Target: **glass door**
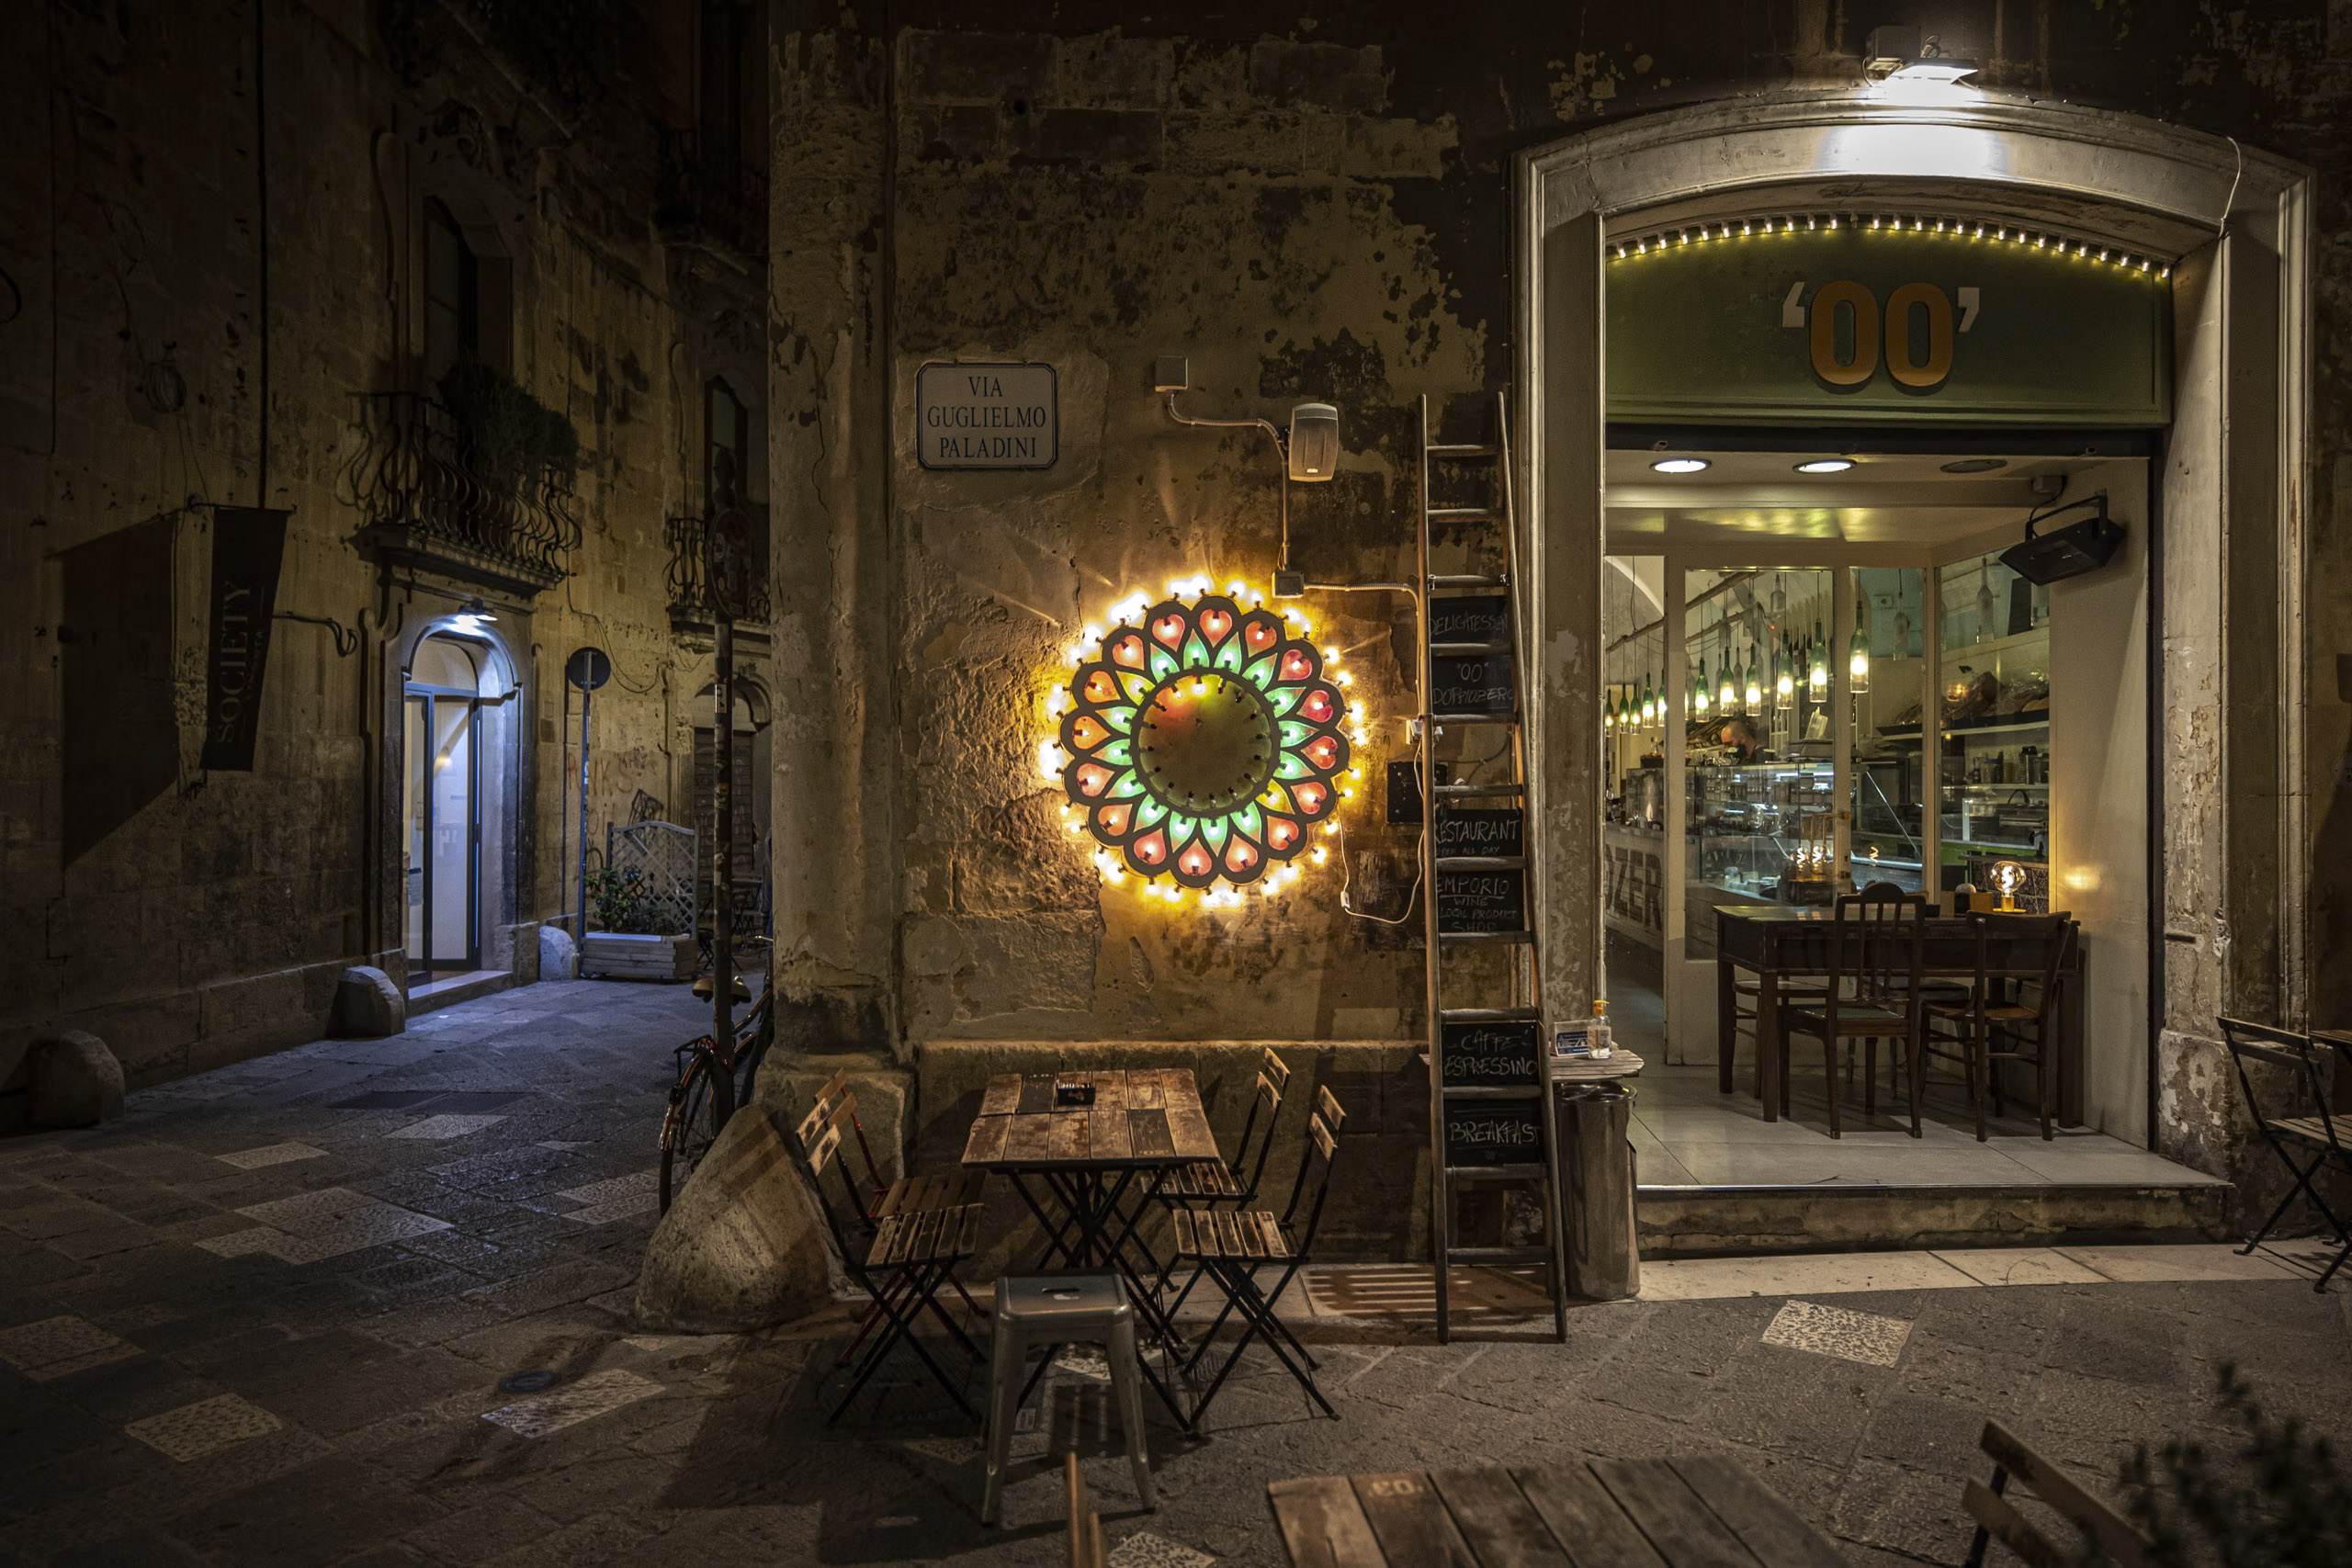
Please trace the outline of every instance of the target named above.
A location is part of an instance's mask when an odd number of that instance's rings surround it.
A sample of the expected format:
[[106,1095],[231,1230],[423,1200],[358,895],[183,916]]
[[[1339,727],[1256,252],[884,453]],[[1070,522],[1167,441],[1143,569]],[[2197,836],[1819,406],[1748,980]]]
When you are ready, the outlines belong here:
[[424,977],[480,968],[481,943],[479,934],[481,812],[478,677],[471,651],[453,639],[435,637],[420,643],[406,686],[403,723],[406,945],[411,972]]
[[1925,571],[1917,568],[1851,568],[1853,625],[1842,642],[1833,637],[1831,651],[1851,697],[1849,750],[1850,871],[1856,889],[1887,881],[1908,892],[1928,891],[1934,838],[1926,806],[1932,785],[1925,762],[1927,689]]

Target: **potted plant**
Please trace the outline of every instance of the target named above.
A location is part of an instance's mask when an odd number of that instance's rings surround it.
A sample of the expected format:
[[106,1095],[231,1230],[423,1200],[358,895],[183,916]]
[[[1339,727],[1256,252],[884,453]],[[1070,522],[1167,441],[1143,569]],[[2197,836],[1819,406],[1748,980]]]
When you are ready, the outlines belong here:
[[649,897],[639,872],[604,868],[588,874],[587,891],[599,929],[588,932],[581,946],[581,972],[583,977],[645,978],[670,981],[692,979],[698,964],[692,934],[682,930],[668,901]]

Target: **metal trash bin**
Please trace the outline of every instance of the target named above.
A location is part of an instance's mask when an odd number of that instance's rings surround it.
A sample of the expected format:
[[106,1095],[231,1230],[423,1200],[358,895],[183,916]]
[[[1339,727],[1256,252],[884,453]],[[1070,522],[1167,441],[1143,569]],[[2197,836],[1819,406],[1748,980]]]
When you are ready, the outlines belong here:
[[1573,1297],[1595,1301],[1621,1300],[1637,1295],[1640,1288],[1634,1209],[1635,1154],[1630,1141],[1632,1094],[1614,1084],[1565,1083],[1555,1086],[1554,1112],[1560,1172],[1560,1202],[1567,1292]]

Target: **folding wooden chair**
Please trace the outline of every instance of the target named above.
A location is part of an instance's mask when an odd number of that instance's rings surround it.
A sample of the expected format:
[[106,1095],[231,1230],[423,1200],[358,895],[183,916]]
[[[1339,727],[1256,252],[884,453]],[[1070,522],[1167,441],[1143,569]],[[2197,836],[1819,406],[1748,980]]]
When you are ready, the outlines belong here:
[[[2322,1197],[2312,1179],[2326,1167],[2352,1175],[2352,1113],[2333,1112],[2325,1067],[2344,1055],[2341,1046],[2324,1055],[2322,1047],[2307,1036],[2224,1016],[2219,1021],[2255,1125],[2295,1179],[2288,1191],[2239,1252],[2249,1253],[2268,1235],[2299,1193],[2308,1197],[2334,1231],[2342,1247],[2313,1287],[2321,1292],[2352,1252],[2352,1234]],[[2304,1113],[2280,1118],[2265,1114],[2249,1063],[2286,1070]]]
[[[1269,1046],[1263,1053],[1250,1107],[1230,1162],[1222,1157],[1173,1168],[1163,1173],[1150,1193],[1171,1215],[1178,1209],[1207,1210],[1227,1203],[1239,1207],[1255,1201],[1271,1147],[1290,1069]],[[1165,1292],[1177,1263],[1172,1253],[1162,1266],[1153,1286],[1154,1296]]]
[[[2059,1467],[2039,1455],[1996,1421],[1987,1421],[1980,1445],[1996,1464],[1990,1485],[1971,1479],[1963,1488],[1963,1506],[1978,1522],[1964,1568],[1983,1568],[1990,1540],[1996,1539],[2033,1568],[2071,1568],[2091,1560],[2111,1562],[2118,1568],[2148,1568],[2153,1545],[2109,1506],[2087,1493]],[[2011,1505],[2006,1496],[2011,1479],[2021,1482],[2033,1496],[2070,1523],[2082,1539],[2062,1545]]]
[[[891,1221],[910,1221],[927,1213],[958,1211],[981,1201],[986,1172],[974,1170],[933,1177],[901,1177],[885,1182],[876,1169],[856,1118],[854,1095],[844,1089],[845,1072],[839,1072],[825,1085],[796,1132],[803,1148],[813,1148],[827,1130],[853,1132],[864,1163],[863,1179],[849,1179],[846,1153],[842,1156],[846,1191],[856,1207],[858,1223],[870,1239]],[[857,1333],[838,1359],[845,1365],[880,1318],[880,1304],[871,1303],[860,1319]],[[987,1315],[950,1264],[944,1279],[975,1318]]]
[[[1194,1429],[1250,1343],[1262,1335],[1270,1349],[1327,1415],[1338,1415],[1316,1383],[1312,1371],[1317,1363],[1274,1311],[1283,1292],[1309,1260],[1328,1196],[1337,1145],[1335,1125],[1342,1112],[1327,1087],[1317,1090],[1317,1107],[1308,1117],[1306,1145],[1286,1209],[1280,1216],[1266,1209],[1174,1211],[1178,1258],[1196,1264],[1194,1281],[1204,1276],[1214,1280],[1227,1300],[1184,1366],[1188,1375],[1202,1363],[1226,1318],[1238,1312],[1245,1326],[1212,1381],[1198,1395],[1191,1418]],[[1258,1285],[1257,1271],[1272,1266],[1282,1271],[1271,1292]]]
[[841,1126],[828,1122],[813,1145],[802,1143],[796,1133],[791,1154],[806,1191],[822,1219],[825,1241],[842,1271],[869,1299],[882,1318],[884,1328],[856,1365],[850,1385],[827,1419],[836,1421],[897,1345],[904,1341],[966,1416],[978,1416],[959,1384],[950,1378],[913,1330],[926,1307],[976,1363],[982,1352],[936,1298],[937,1288],[951,1278],[956,1265],[977,1252],[980,1204],[882,1218],[868,1238],[859,1222],[861,1211],[852,1181],[837,1157],[842,1141]]
[[1780,1009],[1781,1072],[1787,1073],[1792,1034],[1818,1036],[1824,1044],[1830,1136],[1842,1137],[1838,1085],[1842,1043],[1860,1038],[1865,1045],[1865,1110],[1874,1110],[1876,1050],[1879,1039],[1900,1041],[1907,1066],[1912,1136],[1921,1136],[1920,1068],[1924,898],[1879,883],[1861,894],[1838,896],[1834,901],[1826,990],[1820,999]]

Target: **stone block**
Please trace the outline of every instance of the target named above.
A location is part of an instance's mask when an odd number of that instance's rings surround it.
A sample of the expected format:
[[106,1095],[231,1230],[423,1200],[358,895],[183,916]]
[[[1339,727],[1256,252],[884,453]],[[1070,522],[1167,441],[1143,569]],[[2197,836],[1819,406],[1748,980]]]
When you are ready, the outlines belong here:
[[1444,172],[1443,153],[1458,142],[1452,125],[1431,125],[1408,118],[1353,118],[1346,121],[1341,171],[1350,175],[1364,178],[1441,178]]
[[[757,1079],[753,1100],[777,1116],[781,1125],[793,1126],[807,1111],[816,1092],[837,1070],[846,1072],[845,1089],[854,1100],[855,1135],[862,1135],[865,1146],[851,1155],[861,1168],[869,1150],[877,1173],[885,1181],[908,1173],[910,1168],[906,1157],[909,1110],[914,1095],[915,1076],[865,1054],[794,1055],[786,1064],[773,1054]],[[911,1168],[926,1174],[944,1167],[933,1165]]]
[[538,965],[537,977],[541,980],[572,980],[578,978],[578,950],[571,935],[559,925],[544,924],[538,928]]
[[1166,118],[1166,162],[1171,171],[1185,175],[1217,175],[1237,172],[1279,175],[1336,173],[1340,162],[1341,122],[1330,117],[1253,111],[1216,112],[1172,114]]
[[1161,116],[1152,111],[1114,109],[1054,109],[1015,118],[1013,162],[1110,166],[1156,166],[1161,159]]
[[1033,107],[1054,87],[1056,40],[1044,35],[909,31],[906,43],[910,97],[920,103],[1020,101]]
[[1127,39],[1111,33],[1065,39],[1059,52],[1057,102],[1071,107],[1126,108],[1158,108],[1166,103],[1175,71],[1175,46],[1170,39]]
[[346,1038],[371,1038],[404,1032],[405,1024],[405,996],[382,970],[364,965],[345,969],[338,986],[334,1010],[334,1034]]
[[1265,39],[1251,46],[1249,62],[1249,84],[1252,95],[1262,101],[1363,113],[1379,109],[1385,98],[1385,73],[1379,46],[1352,47]]
[[39,1128],[86,1127],[120,1118],[124,1107],[125,1081],[122,1066],[103,1041],[81,1030],[66,1030],[37,1039],[30,1049],[29,1121]]
[[733,1115],[652,1235],[639,1276],[634,1319],[638,1326],[650,1331],[692,1333],[746,1332],[792,1321],[827,1306],[833,1296],[827,1247],[775,1116],[756,1103]]

